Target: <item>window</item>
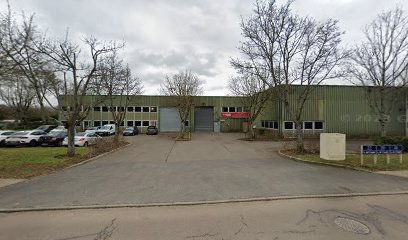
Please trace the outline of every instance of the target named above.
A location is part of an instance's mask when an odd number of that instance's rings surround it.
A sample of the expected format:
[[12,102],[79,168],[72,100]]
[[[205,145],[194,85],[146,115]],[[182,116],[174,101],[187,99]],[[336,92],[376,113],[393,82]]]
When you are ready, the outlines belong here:
[[228,112],[228,107],[222,107],[222,112]]
[[109,123],[109,121],[102,121],[102,125],[110,124]]
[[292,122],[284,122],[284,129],[287,130],[293,130],[294,128],[294,123]]
[[101,126],[101,122],[99,121],[94,121],[94,126],[96,127]]
[[117,107],[117,111],[120,112],[124,112],[125,111],[125,107]]
[[136,109],[133,111],[137,112],[141,112],[141,107],[137,107],[133,108]]
[[150,107],[150,112],[157,112],[157,107]]
[[114,121],[110,121],[109,124],[115,124],[115,122]]
[[243,112],[243,108],[241,107],[237,107],[236,110],[238,112]]
[[272,121],[262,120],[261,123],[261,127],[266,128],[274,129],[278,129],[278,122],[274,121]]
[[127,121],[127,126],[129,127],[133,127],[134,126],[134,122],[132,121]]
[[315,124],[314,128],[316,130],[322,130],[323,128],[323,122],[321,121],[317,121],[313,123]]
[[141,126],[141,121],[135,121],[135,126]]
[[144,107],[142,108],[143,112],[149,112],[149,107]]
[[309,122],[303,122],[303,129],[308,130],[313,130],[313,122],[307,121]]
[[94,112],[100,112],[101,111],[101,107],[97,106],[99,107],[94,107]]
[[189,127],[189,120],[186,120],[185,125],[187,127]]
[[134,112],[134,107],[127,107],[127,111],[130,112]]
[[108,107],[104,106],[103,108],[102,106],[102,112],[108,112]]
[[149,126],[149,121],[143,121],[143,127],[145,127]]
[[236,112],[235,107],[229,107],[229,112],[235,112],[235,110]]

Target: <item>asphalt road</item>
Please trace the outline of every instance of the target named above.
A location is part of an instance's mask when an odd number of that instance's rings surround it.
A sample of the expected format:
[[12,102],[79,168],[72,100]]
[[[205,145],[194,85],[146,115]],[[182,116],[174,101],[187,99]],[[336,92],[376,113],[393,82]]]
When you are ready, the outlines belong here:
[[303,195],[404,191],[408,191],[408,178],[402,178],[297,162],[280,157],[273,151],[283,146],[268,142],[250,142],[235,140],[240,135],[228,134],[196,134],[193,140],[188,142],[174,142],[170,136],[162,134],[157,136],[149,136],[141,135],[130,138],[132,145],[92,162],[54,174],[0,188],[0,209],[103,205],[161,203],[188,202]]
[[172,240],[219,240],[223,239],[246,240],[291,240],[295,239],[312,240],[324,239],[337,240],[351,239],[368,240],[380,240],[384,239],[405,240],[408,233],[408,195],[379,196],[344,198],[307,199],[285,200],[262,202],[218,204],[214,205],[136,208],[101,209],[62,211],[47,211],[0,214],[0,239],[8,240],[12,239],[27,240],[111,240],[115,239]]

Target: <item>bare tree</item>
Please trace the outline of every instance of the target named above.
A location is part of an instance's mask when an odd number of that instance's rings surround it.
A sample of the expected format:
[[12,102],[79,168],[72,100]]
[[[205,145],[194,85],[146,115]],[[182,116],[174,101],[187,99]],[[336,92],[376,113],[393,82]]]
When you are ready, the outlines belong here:
[[26,78],[27,82],[31,85],[32,90],[35,92],[36,100],[40,107],[42,121],[45,122],[45,102],[43,93],[46,92],[47,84],[43,73],[48,70],[48,65],[43,56],[43,55],[36,50],[36,46],[38,42],[43,40],[34,23],[34,14],[27,17],[23,14],[21,19],[17,19],[12,12],[10,5],[8,5],[8,10],[6,13],[2,13],[0,18],[0,49],[2,53],[4,61],[1,65],[6,65],[8,69],[18,69],[19,74]]
[[355,83],[366,87],[367,99],[374,114],[378,115],[378,121],[380,126],[381,136],[386,136],[386,127],[389,121],[389,117],[395,103],[402,94],[402,90],[408,83],[406,76],[408,69],[408,19],[401,8],[397,8],[391,11],[385,12],[377,16],[375,20],[365,28],[365,40],[359,45],[355,47],[354,53],[351,57],[351,63],[348,70],[355,79]]
[[112,118],[116,126],[115,139],[116,143],[119,139],[119,128],[122,122],[124,121],[131,96],[141,94],[143,88],[141,80],[138,78],[133,76],[129,66],[124,64],[123,60],[118,57],[117,51],[114,51],[106,57],[101,58],[98,68],[98,75],[92,82],[94,94],[103,95],[103,104],[108,107],[112,115]]
[[183,137],[186,132],[186,123],[189,119],[191,110],[194,104],[194,96],[201,95],[203,91],[202,87],[202,83],[196,75],[189,70],[181,71],[178,73],[171,76],[166,76],[164,81],[161,85],[161,89],[160,90],[163,95],[170,96],[174,97],[176,103],[174,103],[178,110],[180,117],[180,132],[179,137]]
[[[241,25],[242,33],[245,39],[239,47],[244,59],[232,59],[231,63],[233,67],[240,71],[256,76],[271,87],[277,87],[277,97],[281,101],[296,127],[297,147],[298,152],[304,152],[302,124],[302,115],[305,104],[309,97],[314,85],[319,85],[326,80],[339,77],[339,72],[334,70],[340,65],[346,54],[339,47],[342,33],[337,26],[337,21],[329,19],[323,22],[319,22],[311,18],[298,16],[290,11],[292,0],[278,7],[275,0],[266,2],[258,0],[253,15],[246,20],[242,20]],[[292,85],[301,85],[296,88]]]
[[0,87],[0,98],[6,105],[12,109],[16,118],[20,122],[25,123],[26,119],[27,113],[32,105],[35,97],[35,93],[27,81],[24,76],[20,75],[17,73],[6,75],[6,79],[1,82]]
[[63,41],[46,42],[42,43],[38,48],[48,59],[53,65],[55,69],[61,73],[62,77],[52,79],[55,81],[50,81],[54,95],[58,100],[58,110],[63,114],[66,121],[66,126],[68,130],[68,146],[67,155],[75,155],[75,149],[74,140],[75,132],[75,126],[87,116],[91,107],[91,103],[85,101],[87,92],[89,91],[91,80],[96,77],[98,60],[102,56],[111,53],[124,45],[118,45],[114,42],[102,43],[93,37],[84,39],[84,43],[87,47],[89,51],[89,55],[81,54],[80,46],[68,40],[68,33],[66,37]]
[[270,89],[268,84],[263,81],[254,75],[242,74],[231,78],[229,82],[229,88],[231,92],[235,95],[239,96],[243,96],[242,101],[243,105],[248,108],[249,112],[248,123],[250,127],[251,137],[254,138],[255,134],[252,126],[253,124],[264,109],[265,105],[268,101],[272,99],[273,89]]

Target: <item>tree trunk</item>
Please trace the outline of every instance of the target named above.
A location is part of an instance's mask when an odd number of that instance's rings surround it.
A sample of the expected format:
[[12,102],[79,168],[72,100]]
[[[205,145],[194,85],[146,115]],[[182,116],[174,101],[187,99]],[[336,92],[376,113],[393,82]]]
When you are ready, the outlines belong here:
[[297,121],[295,122],[296,126],[296,152],[299,153],[303,153],[305,149],[304,148],[303,138],[303,134],[301,126],[302,126],[302,122],[301,121]]
[[251,136],[252,139],[255,139],[255,133],[254,129],[252,125],[253,125],[253,121],[249,120],[248,122],[248,126]]
[[75,120],[72,124],[72,122],[67,123],[69,124],[68,129],[68,142],[67,155],[70,156],[74,156],[76,152],[75,151],[75,145],[74,141],[75,135]]
[[119,141],[119,133],[120,135],[119,127],[120,127],[118,123],[115,123],[115,126],[116,130],[114,136],[114,143],[118,143]]

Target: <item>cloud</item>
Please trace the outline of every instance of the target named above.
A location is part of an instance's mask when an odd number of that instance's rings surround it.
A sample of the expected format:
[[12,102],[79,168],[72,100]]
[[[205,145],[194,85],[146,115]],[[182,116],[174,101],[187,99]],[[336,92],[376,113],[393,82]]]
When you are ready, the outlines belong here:
[[[190,69],[198,74],[205,83],[205,95],[228,94],[227,86],[228,78],[234,71],[229,64],[229,58],[239,56],[237,47],[242,39],[240,27],[241,15],[244,19],[251,14],[256,0],[170,0],[119,0],[115,1],[101,0],[74,0],[66,1],[44,0],[11,0],[11,4],[17,11],[24,10],[28,13],[35,12],[37,24],[51,36],[62,37],[66,29],[70,28],[71,38],[79,40],[80,37],[93,35],[103,40],[126,40],[126,48],[122,54],[133,70],[144,82],[146,94],[156,94],[159,86],[165,75],[174,73],[184,69]],[[294,11],[304,16],[312,16],[318,19],[334,18],[340,20],[339,26],[346,32],[344,39],[345,44],[352,44],[362,38],[362,28],[371,21],[379,13],[383,10],[392,8],[399,4],[407,10],[408,2],[399,0],[341,0],[337,1],[321,0],[298,0],[293,3]],[[0,9],[5,9],[6,0],[0,0]],[[278,0],[278,3],[283,3],[287,0]]]

